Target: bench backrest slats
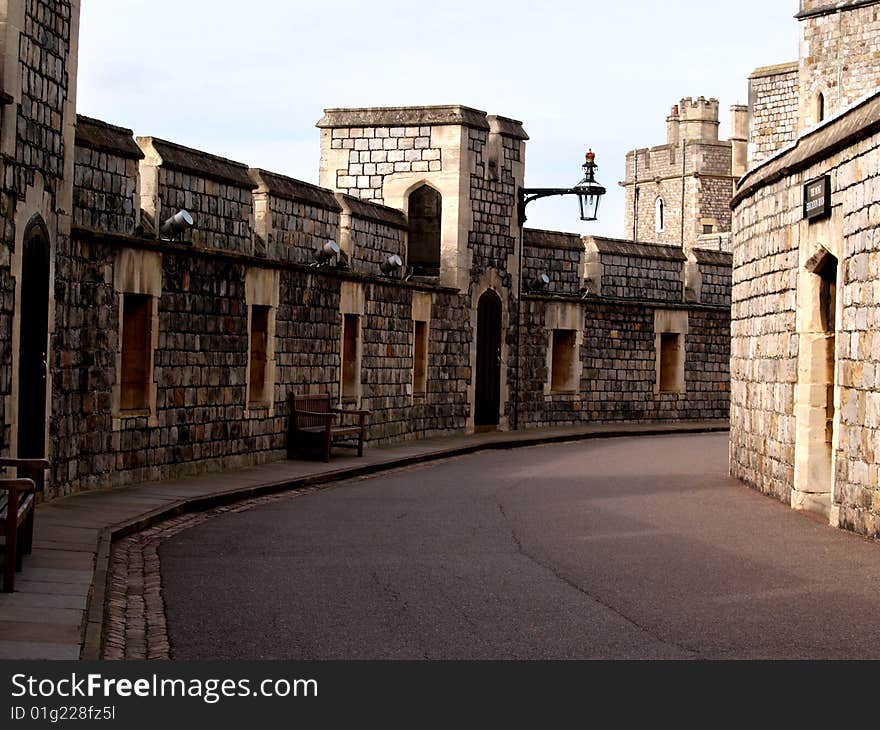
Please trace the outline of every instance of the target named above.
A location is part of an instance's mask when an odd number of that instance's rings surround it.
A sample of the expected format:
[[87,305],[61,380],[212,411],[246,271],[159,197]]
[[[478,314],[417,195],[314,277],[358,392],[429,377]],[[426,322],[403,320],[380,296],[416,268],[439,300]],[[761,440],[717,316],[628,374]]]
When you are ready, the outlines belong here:
[[290,399],[291,414],[295,427],[300,427],[304,428],[324,426],[326,423],[326,419],[319,416],[303,415],[299,413],[302,411],[308,411],[320,413],[331,413],[331,408],[330,394],[292,395]]

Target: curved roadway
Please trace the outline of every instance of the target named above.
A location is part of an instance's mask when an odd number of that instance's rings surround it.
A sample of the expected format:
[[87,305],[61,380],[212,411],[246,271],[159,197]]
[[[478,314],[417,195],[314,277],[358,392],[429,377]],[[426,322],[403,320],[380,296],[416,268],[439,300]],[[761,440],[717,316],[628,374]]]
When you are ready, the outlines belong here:
[[726,477],[727,434],[709,434],[598,440],[473,455],[376,476],[213,518],[164,542],[159,550],[172,653],[176,659],[323,658],[637,658],[880,657],[880,546],[810,520]]

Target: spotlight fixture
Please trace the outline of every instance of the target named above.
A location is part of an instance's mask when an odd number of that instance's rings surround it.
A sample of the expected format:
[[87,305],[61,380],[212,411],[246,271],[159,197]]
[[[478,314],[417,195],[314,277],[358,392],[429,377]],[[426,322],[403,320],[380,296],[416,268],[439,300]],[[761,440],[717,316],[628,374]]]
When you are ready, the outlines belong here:
[[194,220],[192,216],[188,211],[182,209],[166,220],[160,227],[160,232],[163,238],[169,239],[173,239],[183,233],[185,230],[194,226]]
[[329,263],[331,259],[338,257],[341,250],[338,244],[332,240],[327,240],[324,244],[319,247],[315,253],[315,262],[311,265],[316,266],[320,266]]
[[543,291],[550,285],[550,279],[549,275],[545,273],[541,273],[525,286],[527,291],[532,292]]
[[384,276],[393,277],[395,273],[403,267],[403,262],[400,256],[396,254],[390,254],[384,259],[380,265],[380,269]]

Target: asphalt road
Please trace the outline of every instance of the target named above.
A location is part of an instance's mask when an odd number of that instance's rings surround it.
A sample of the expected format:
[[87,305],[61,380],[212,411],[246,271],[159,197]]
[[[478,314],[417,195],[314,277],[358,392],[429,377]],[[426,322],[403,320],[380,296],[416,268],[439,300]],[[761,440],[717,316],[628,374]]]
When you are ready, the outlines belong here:
[[880,650],[880,546],[813,521],[726,477],[727,437],[726,433],[599,440],[479,454],[381,475],[211,519],[163,543],[159,551],[172,652],[175,659],[476,658],[879,658]]

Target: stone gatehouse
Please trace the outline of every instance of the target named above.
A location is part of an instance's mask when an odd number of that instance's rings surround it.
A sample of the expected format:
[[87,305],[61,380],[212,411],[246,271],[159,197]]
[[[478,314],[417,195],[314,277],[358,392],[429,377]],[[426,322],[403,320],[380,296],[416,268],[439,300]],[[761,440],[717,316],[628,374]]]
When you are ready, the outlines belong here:
[[[526,134],[520,122],[461,106],[326,110],[318,124],[321,142],[320,187],[237,162],[75,114],[78,1],[10,0],[1,26],[4,95],[0,131],[3,159],[0,260],[0,452],[24,456],[47,454],[52,462],[49,496],[262,462],[285,456],[288,394],[329,391],[334,401],[369,408],[371,444],[491,428],[532,427],[564,424],[726,419],[728,406],[729,254],[526,229],[520,257],[516,191],[523,186]],[[544,272],[551,282],[542,289],[530,286]]]

